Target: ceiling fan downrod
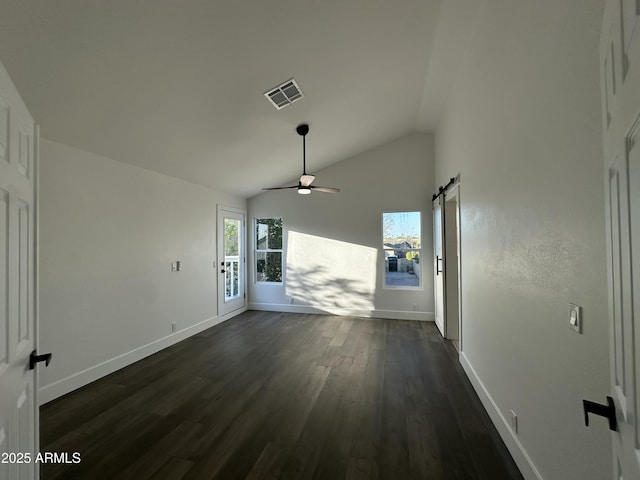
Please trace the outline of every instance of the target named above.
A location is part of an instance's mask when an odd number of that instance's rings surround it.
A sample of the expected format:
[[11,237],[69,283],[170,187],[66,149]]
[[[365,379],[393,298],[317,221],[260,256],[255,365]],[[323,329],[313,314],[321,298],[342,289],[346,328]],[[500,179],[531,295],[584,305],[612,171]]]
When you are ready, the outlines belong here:
[[309,128],[308,124],[300,124],[297,128],[296,126],[296,131],[299,135],[303,137],[303,175],[307,175],[306,170],[306,136],[309,132]]

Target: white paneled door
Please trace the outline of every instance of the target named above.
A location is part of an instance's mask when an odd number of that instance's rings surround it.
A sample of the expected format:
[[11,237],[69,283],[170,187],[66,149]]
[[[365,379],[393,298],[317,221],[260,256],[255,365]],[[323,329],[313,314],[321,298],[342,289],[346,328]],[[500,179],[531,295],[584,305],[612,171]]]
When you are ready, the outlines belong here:
[[446,326],[445,317],[446,313],[445,292],[444,243],[444,195],[442,194],[433,200],[433,219],[434,223],[433,227],[434,263],[435,317],[435,323],[443,337],[446,337]]
[[246,303],[245,293],[246,283],[246,264],[245,241],[246,237],[245,226],[246,212],[228,207],[218,206],[218,268],[219,272],[218,285],[218,315],[222,317],[245,307]]
[[32,118],[3,66],[0,63],[0,456],[0,479],[34,479],[38,475],[35,460],[38,444],[38,418],[35,370],[30,368],[30,355],[35,348],[36,330],[36,305],[35,218],[35,200],[37,131]]
[[[591,409],[609,417],[609,425],[612,431],[614,479],[640,479],[640,320],[640,215],[640,0],[606,0],[605,12],[600,45],[601,82],[603,118],[604,160],[606,184],[607,248],[611,367],[611,396],[599,406],[591,404]],[[593,413],[589,413],[590,421],[599,422]],[[615,424],[611,421],[615,410]]]

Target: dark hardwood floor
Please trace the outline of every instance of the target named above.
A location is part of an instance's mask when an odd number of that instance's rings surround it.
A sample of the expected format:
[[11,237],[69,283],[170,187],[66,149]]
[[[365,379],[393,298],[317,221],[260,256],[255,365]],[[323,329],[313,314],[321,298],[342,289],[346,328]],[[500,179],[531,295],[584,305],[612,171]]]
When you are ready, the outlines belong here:
[[384,479],[397,480],[420,479],[523,479],[457,362],[454,346],[442,340],[432,322],[423,322],[261,312],[247,312],[41,407],[41,451],[81,452],[80,464],[44,464],[40,475],[44,479],[249,479],[253,480],[274,479]]

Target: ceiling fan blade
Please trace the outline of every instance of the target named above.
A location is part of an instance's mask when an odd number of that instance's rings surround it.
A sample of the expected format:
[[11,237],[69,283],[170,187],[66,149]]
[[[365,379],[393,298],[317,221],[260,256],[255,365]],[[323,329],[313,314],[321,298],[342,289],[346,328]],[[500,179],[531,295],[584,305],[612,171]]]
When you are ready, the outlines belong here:
[[300,178],[300,185],[304,187],[307,187],[311,185],[315,178],[315,176],[310,174],[302,174]]
[[330,187],[314,186],[310,186],[308,187],[317,191],[329,193],[337,193],[341,191],[339,188]]
[[261,189],[263,190],[276,190],[287,189],[298,188],[298,185],[293,185],[295,186],[276,187],[266,188]]

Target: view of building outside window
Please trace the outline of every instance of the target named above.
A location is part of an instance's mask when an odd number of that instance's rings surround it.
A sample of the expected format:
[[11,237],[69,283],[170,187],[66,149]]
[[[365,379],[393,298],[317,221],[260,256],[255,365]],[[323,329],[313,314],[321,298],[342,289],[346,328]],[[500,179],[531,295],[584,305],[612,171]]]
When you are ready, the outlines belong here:
[[267,218],[263,219],[256,219],[255,224],[255,247],[256,269],[255,274],[256,282],[267,282],[282,283],[282,243],[283,223],[282,218]]
[[396,288],[418,288],[421,284],[421,216],[420,212],[392,212],[383,214],[383,246],[385,261],[385,275],[384,286]]

